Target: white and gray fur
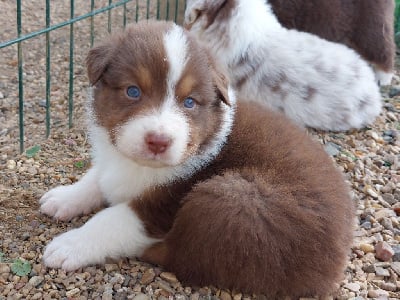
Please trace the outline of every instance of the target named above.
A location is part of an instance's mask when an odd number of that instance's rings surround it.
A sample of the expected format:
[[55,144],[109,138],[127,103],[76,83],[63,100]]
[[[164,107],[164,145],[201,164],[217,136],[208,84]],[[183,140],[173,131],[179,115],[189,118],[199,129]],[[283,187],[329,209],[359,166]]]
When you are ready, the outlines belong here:
[[[269,4],[262,0],[230,0],[226,1],[198,0],[188,0],[185,15],[186,26],[204,43],[208,46],[219,61],[228,71],[231,82],[238,93],[238,98],[262,103],[277,111],[282,111],[299,125],[325,130],[339,131],[362,127],[372,123],[381,111],[381,97],[372,70],[355,51],[343,45],[327,41],[308,33],[287,29],[280,25]],[[207,14],[211,9],[213,16]]]

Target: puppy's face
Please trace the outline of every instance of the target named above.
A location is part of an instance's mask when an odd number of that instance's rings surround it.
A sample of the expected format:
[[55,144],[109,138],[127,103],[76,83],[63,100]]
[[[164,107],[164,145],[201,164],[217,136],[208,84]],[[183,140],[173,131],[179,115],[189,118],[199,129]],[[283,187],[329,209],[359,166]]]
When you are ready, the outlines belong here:
[[200,154],[208,148],[215,134],[224,123],[224,112],[228,104],[227,87],[224,77],[216,71],[211,60],[201,47],[181,28],[171,23],[161,22],[143,22],[126,28],[124,32],[113,36],[107,41],[90,51],[87,60],[89,80],[94,87],[94,98],[90,104],[96,126],[103,127],[107,131],[110,143],[122,154],[142,165],[154,167],[177,166],[193,155]]

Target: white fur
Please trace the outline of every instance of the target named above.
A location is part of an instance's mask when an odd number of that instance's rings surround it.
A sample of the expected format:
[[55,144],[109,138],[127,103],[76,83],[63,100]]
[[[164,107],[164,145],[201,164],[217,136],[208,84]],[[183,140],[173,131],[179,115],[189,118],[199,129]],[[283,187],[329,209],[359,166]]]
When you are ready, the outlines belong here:
[[127,203],[121,204],[105,209],[97,214],[81,227],[70,231],[55,238],[46,248],[43,257],[45,263],[48,267],[61,268],[67,271],[74,270],[80,267],[91,264],[100,264],[105,262],[106,258],[132,257],[141,255],[143,251],[158,240],[150,238],[146,235],[144,227],[141,221],[135,214]]
[[392,80],[394,74],[391,72],[386,72],[374,67],[376,81],[382,86],[386,86],[391,84]]
[[178,81],[181,77],[187,62],[188,58],[187,45],[187,41],[186,37],[182,28],[174,24],[172,28],[164,37],[164,45],[166,52],[167,56],[167,60],[169,63],[169,72],[167,80],[167,86],[168,90],[167,95],[170,100],[175,98],[173,91]]
[[[238,4],[229,20],[222,23],[215,22],[205,29],[206,13],[200,13],[212,0],[188,0],[185,21],[200,40],[209,46],[219,61],[229,70],[228,74],[234,87],[238,88],[238,81],[242,78],[248,78],[237,93],[241,99],[260,102],[275,110],[280,110],[300,125],[327,130],[345,130],[362,127],[372,122],[382,109],[379,89],[375,82],[374,75],[370,67],[352,50],[340,44],[329,42],[311,34],[286,29],[279,24],[270,7],[264,0],[237,0]],[[316,90],[309,101],[305,101],[309,87]],[[274,82],[281,83],[281,89],[275,91],[272,87]],[[239,63],[245,55],[249,58],[247,64]]]
[[44,194],[40,200],[41,207],[40,209],[42,213],[52,216],[57,219],[67,221],[80,214],[86,214],[101,206],[104,201],[98,185],[98,176],[96,168],[92,168],[77,182],[69,186],[60,186],[55,188]]
[[[147,115],[136,117],[125,124],[120,128],[116,145],[119,150],[132,159],[140,163],[147,164],[151,166],[173,166],[178,164],[183,160],[187,145],[189,141],[189,125],[183,113],[171,102],[167,101],[168,105],[163,105],[159,111],[154,111]],[[162,135],[171,139],[170,145],[164,153],[155,154],[150,151],[145,141],[145,136],[151,133],[154,133]]]

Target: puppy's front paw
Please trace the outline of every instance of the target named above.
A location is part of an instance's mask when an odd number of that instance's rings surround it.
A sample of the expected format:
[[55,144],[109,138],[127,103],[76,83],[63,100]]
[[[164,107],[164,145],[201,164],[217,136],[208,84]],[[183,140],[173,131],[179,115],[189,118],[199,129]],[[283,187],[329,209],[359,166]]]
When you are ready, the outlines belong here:
[[76,191],[76,186],[60,186],[51,190],[44,194],[40,200],[41,208],[40,206],[40,211],[45,214],[52,216],[57,219],[65,221],[69,220],[76,216],[85,212],[82,207],[82,203],[85,199],[80,198],[79,191]]
[[40,200],[41,208],[40,207],[41,212],[60,220],[67,221],[78,215],[90,213],[95,208],[99,207],[103,202],[103,198],[97,184],[97,179],[94,171],[89,171],[81,180],[74,184],[69,186],[60,186],[55,188],[44,194]]
[[81,228],[72,230],[57,237],[47,246],[43,255],[43,259],[46,266],[53,268],[61,268],[67,271],[71,271],[90,264],[103,263],[105,258],[97,254],[96,247],[97,249],[102,246],[94,244]]

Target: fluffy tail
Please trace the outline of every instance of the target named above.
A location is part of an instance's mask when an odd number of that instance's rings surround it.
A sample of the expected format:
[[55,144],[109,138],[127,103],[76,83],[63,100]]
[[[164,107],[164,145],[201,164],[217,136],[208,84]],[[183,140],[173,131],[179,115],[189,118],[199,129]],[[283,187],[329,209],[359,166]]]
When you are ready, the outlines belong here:
[[156,261],[175,273],[182,282],[198,285],[215,285],[221,288],[229,288],[251,293],[263,294],[269,298],[295,297],[317,295],[326,295],[335,289],[335,284],[342,278],[348,252],[350,247],[352,231],[351,202],[346,195],[336,193],[324,195],[318,191],[301,191],[291,187],[270,185],[251,171],[240,172],[229,172],[201,183],[186,197],[183,207],[179,210],[173,227],[164,241],[147,253],[163,259]]

